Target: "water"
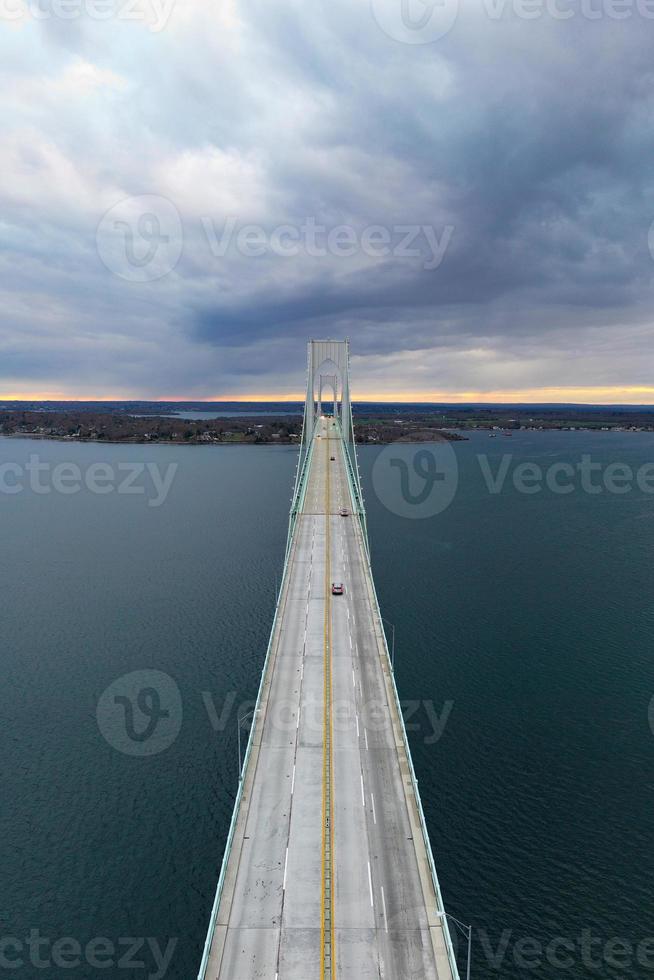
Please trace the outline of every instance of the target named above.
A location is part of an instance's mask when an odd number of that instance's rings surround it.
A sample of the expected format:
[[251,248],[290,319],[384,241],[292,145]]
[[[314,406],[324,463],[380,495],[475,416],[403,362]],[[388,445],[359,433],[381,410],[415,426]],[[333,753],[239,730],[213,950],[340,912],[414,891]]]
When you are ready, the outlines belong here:
[[[147,945],[137,955],[148,967],[117,966],[125,937],[155,937],[162,948],[177,939],[167,977],[189,980],[197,971],[237,782],[236,715],[255,695],[272,616],[296,454],[292,447],[221,447],[111,446],[0,439],[0,461],[71,462],[85,478],[92,462],[110,463],[117,484],[129,464],[178,465],[169,494],[159,507],[146,473],[137,479],[147,493],[34,493],[23,470],[6,480],[24,479],[25,491],[0,495],[3,523],[2,599],[4,684],[0,686],[3,780],[0,839],[2,933],[25,940],[32,928],[50,939],[72,936],[81,944],[106,936],[114,946],[114,968],[80,967],[36,969],[24,947],[15,977],[139,978],[155,973],[153,953]],[[455,447],[460,472],[457,492],[449,508],[429,520],[409,520],[385,510],[374,492],[370,473],[380,448],[361,449],[375,576],[384,614],[395,625],[397,685],[409,706],[412,747],[444,894],[450,911],[475,927],[473,978],[642,977],[651,973],[630,954],[615,968],[601,950],[613,936],[636,944],[654,933],[650,893],[653,874],[651,768],[654,743],[647,712],[654,689],[652,567],[654,544],[654,496],[636,489],[627,494],[519,494],[512,481],[514,461],[577,462],[585,451],[597,460],[642,464],[654,459],[654,435],[526,432],[495,441],[480,433]],[[143,668],[172,676],[181,696],[181,730],[168,749],[150,757],[128,756],[101,736],[95,715],[99,697],[117,678]],[[514,456],[502,493],[488,493],[477,457],[488,453],[493,474],[507,452]],[[573,965],[566,972],[540,956],[524,940],[545,944],[564,936]],[[595,974],[584,966],[580,942],[587,929],[601,963]]]

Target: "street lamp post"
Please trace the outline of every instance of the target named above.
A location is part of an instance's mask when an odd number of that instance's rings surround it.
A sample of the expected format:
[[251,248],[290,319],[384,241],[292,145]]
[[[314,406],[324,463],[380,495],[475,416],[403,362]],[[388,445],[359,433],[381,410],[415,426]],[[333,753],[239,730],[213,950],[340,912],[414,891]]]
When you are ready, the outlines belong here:
[[391,627],[392,632],[391,645],[391,663],[392,669],[394,672],[395,648],[395,628],[393,624],[389,621],[383,617],[381,617],[384,623]]
[[452,915],[444,911],[440,911],[436,913],[439,918],[446,918],[452,920],[459,929],[467,938],[467,959],[466,980],[470,980],[471,960],[472,934],[472,926],[463,923]]

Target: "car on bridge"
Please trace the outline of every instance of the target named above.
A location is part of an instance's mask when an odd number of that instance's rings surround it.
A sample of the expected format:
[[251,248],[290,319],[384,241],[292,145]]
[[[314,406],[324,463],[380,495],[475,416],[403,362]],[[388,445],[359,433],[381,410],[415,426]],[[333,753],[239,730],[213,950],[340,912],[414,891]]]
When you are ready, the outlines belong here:
[[345,508],[341,508],[339,511],[339,515],[343,517],[345,517],[349,516],[349,511]]
[[332,595],[344,595],[344,584],[335,582],[332,585]]
[[333,456],[330,456],[330,461],[335,461],[335,456],[331,455]]

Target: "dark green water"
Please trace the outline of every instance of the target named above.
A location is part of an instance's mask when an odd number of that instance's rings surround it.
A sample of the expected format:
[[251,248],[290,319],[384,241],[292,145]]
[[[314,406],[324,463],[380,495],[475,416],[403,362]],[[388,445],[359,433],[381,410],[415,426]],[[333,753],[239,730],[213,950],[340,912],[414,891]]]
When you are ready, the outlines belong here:
[[[127,447],[0,440],[0,461],[71,461],[85,473],[92,462],[179,464],[169,495],[157,508],[147,478],[137,480],[148,493],[0,493],[3,547],[0,574],[3,631],[0,709],[3,773],[0,818],[0,935],[23,943],[1,947],[0,974],[20,978],[136,978],[158,975],[149,943],[128,957],[128,937],[150,937],[163,950],[176,939],[166,977],[191,980],[197,971],[234,797],[237,769],[236,716],[256,694],[281,566],[295,453],[282,447]],[[654,945],[636,947],[654,934],[652,765],[654,742],[647,715],[654,688],[653,626],[654,495],[636,488],[628,493],[519,494],[509,476],[501,493],[489,494],[476,457],[490,452],[494,472],[503,453],[545,465],[591,453],[593,460],[641,465],[654,460],[654,436],[637,434],[518,433],[511,439],[474,438],[456,446],[460,480],[453,504],[434,518],[414,521],[392,514],[380,504],[369,477],[378,449],[365,447],[360,455],[367,500],[374,569],[383,613],[396,627],[396,674],[411,730],[412,747],[446,903],[454,914],[475,926],[473,978],[654,977]],[[179,734],[165,751],[145,757],[127,755],[100,734],[96,714],[100,695],[116,678],[143,669],[166,672],[180,691]],[[51,942],[70,936],[82,947],[101,936],[110,941],[102,970],[82,951],[80,967],[57,966]],[[39,949],[42,968],[24,943],[33,929],[51,941]],[[119,965],[120,956],[143,965]]]

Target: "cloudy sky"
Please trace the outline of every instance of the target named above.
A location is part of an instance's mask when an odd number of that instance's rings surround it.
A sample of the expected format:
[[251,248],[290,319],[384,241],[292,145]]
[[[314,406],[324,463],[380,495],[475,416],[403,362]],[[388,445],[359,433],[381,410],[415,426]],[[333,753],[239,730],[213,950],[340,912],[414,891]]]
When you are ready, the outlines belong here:
[[350,337],[357,397],[654,402],[654,260],[654,61],[654,0],[408,0],[219,0],[0,0],[2,138],[0,142],[0,397],[151,398],[291,397],[303,389],[307,337]]

